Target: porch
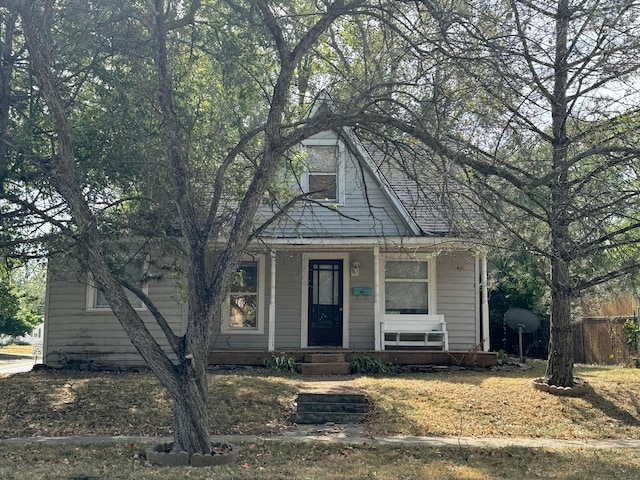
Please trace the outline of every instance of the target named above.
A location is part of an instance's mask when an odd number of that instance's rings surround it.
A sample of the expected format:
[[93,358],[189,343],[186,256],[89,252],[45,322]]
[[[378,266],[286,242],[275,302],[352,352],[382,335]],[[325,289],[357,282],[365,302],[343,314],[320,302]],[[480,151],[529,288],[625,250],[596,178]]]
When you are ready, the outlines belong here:
[[[278,350],[278,354],[283,353],[295,359],[296,363],[303,364],[313,363],[324,356],[343,355],[346,362],[358,357],[367,357],[376,359],[399,366],[422,365],[479,367],[489,367],[497,365],[497,356],[495,352],[485,352],[477,350],[467,351],[456,351],[399,349],[379,351],[367,351],[343,349],[285,349]],[[211,350],[209,357],[209,365],[264,366],[266,359],[271,357],[274,352],[263,350]]]

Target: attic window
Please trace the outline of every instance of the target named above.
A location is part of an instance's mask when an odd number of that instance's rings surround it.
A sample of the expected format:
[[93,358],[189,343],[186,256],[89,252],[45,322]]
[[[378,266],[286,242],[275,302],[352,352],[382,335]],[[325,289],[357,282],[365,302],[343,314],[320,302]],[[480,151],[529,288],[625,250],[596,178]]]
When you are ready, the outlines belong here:
[[309,198],[318,200],[333,201],[337,201],[338,197],[338,162],[337,147],[333,146],[311,146],[307,147],[308,155],[308,186]]

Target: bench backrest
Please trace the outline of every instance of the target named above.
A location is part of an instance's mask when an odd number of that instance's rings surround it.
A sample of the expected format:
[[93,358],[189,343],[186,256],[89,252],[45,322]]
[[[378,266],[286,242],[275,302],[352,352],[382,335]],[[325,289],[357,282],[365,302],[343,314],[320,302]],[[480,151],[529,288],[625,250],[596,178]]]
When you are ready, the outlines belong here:
[[446,331],[446,325],[444,315],[411,315],[394,314],[385,316],[382,325],[383,332],[392,332],[396,331],[413,332]]

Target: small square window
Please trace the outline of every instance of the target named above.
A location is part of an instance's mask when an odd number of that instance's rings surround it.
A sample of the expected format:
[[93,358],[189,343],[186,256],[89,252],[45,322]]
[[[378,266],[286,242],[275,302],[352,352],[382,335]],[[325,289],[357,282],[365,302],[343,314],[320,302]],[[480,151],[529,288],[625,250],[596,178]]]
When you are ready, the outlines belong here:
[[[132,260],[125,267],[125,274],[132,283],[134,283],[146,293],[147,289],[147,285],[144,280],[145,270],[145,260]],[[110,310],[109,304],[103,293],[94,285],[90,275],[87,297],[87,310]],[[145,307],[141,299],[127,289],[124,290],[132,306],[136,309],[144,309]]]
[[308,167],[310,172],[319,173],[337,173],[337,148],[334,146],[307,146],[308,160]]
[[317,174],[309,173],[309,191],[310,193],[309,198],[318,199],[336,200],[337,196],[337,180],[336,175]]

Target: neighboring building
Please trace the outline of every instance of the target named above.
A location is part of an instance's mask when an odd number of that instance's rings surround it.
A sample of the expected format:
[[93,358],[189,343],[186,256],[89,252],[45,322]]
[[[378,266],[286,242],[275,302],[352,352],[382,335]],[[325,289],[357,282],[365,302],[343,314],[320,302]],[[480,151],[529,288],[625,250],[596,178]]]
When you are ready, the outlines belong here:
[[[481,299],[481,282],[485,261],[452,228],[436,195],[431,198],[403,176],[382,172],[382,153],[372,150],[373,156],[347,131],[323,133],[305,141],[308,165],[295,188],[314,193],[314,203],[302,203],[269,227],[260,240],[252,245],[242,264],[212,346],[216,350],[276,350],[332,348],[374,352],[385,348],[381,324],[391,318],[411,319],[419,322],[429,316],[444,315],[450,351],[469,351],[482,344],[486,351],[489,343],[483,340],[481,311],[487,308],[486,297]],[[101,295],[87,280],[52,261],[47,284],[45,358],[55,358],[62,351],[66,358],[122,365],[140,364],[141,360]],[[187,307],[179,302],[179,280],[165,274],[146,282],[144,287],[177,333],[184,330]],[[134,300],[158,339],[162,342],[160,331],[138,300]],[[267,200],[257,221],[269,217]],[[132,272],[141,265],[131,265]]]

